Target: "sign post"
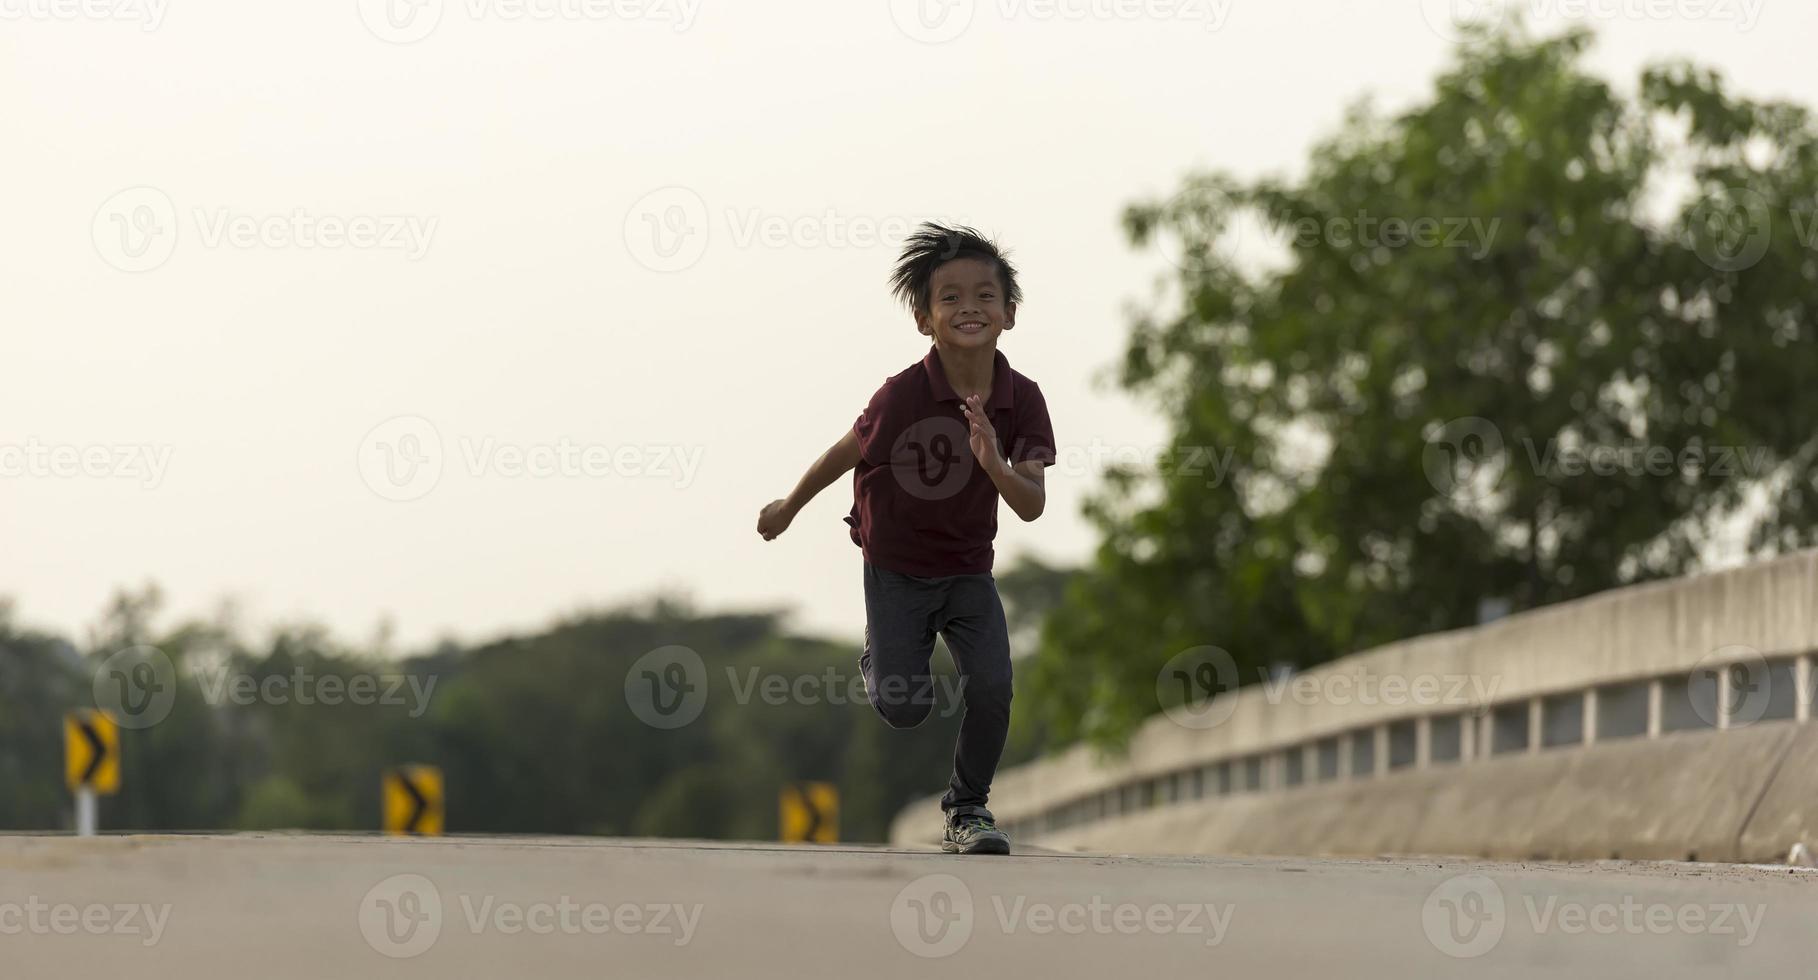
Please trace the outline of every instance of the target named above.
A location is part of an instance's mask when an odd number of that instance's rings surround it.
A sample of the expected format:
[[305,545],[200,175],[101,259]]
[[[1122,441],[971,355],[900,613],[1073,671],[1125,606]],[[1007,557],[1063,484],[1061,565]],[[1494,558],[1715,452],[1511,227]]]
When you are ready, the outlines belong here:
[[112,795],[118,792],[120,783],[119,728],[113,718],[104,712],[92,709],[81,709],[65,715],[66,782],[75,796],[77,836],[95,836],[98,832],[98,794]]
[[785,786],[779,796],[779,823],[780,837],[783,842],[834,843],[838,841],[838,789],[833,784],[824,782],[805,782]]
[[443,835],[445,819],[445,798],[443,773],[437,766],[409,765],[388,770],[383,775],[381,788],[383,829],[385,833],[395,835],[438,836]]

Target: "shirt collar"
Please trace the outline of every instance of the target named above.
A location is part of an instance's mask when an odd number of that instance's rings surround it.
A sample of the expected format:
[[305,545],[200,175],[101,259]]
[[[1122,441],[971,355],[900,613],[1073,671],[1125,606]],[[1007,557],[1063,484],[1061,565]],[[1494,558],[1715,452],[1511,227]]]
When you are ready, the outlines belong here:
[[[992,391],[986,407],[987,411],[1010,410],[1013,406],[1013,394],[1012,373],[1006,357],[1000,350],[994,351]],[[929,352],[922,361],[934,399],[938,401],[961,401],[947,379],[941,363],[937,346],[931,345]]]

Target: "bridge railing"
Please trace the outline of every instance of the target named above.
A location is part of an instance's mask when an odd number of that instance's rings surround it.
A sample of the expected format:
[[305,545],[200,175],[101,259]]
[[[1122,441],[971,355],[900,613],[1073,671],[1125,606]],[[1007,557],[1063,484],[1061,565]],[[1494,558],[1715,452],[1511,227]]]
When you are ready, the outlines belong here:
[[[1290,677],[1261,679],[1204,704],[1175,707],[1145,722],[1122,758],[1101,758],[1084,745],[999,773],[991,802],[1001,824],[1020,840],[1035,840],[1177,804],[1382,779],[1398,772],[1464,767],[1501,756],[1541,754],[1630,739],[1654,739],[1677,732],[1807,721],[1812,714],[1813,652],[1818,647],[1818,552],[1803,552],[1748,567],[1626,588],[1464,629],[1406,640],[1338,660]],[[892,838],[922,842],[938,831],[937,802],[925,799],[898,815]]]

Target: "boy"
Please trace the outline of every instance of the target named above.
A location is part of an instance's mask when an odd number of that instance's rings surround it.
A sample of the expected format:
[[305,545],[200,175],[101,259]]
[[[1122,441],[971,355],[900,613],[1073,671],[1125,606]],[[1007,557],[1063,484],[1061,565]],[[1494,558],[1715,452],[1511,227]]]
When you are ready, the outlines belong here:
[[995,244],[970,228],[924,223],[907,241],[891,281],[896,295],[911,309],[918,331],[933,340],[926,358],[886,380],[851,428],[809,468],[789,496],[762,507],[756,528],[766,541],[782,533],[808,501],[848,470],[854,470],[854,506],[845,520],[862,551],[867,623],[860,665],[870,703],[893,729],[915,727],[933,708],[933,680],[929,665],[936,633],[944,637],[960,675],[964,711],[949,788],[942,799],[945,852],[1008,854],[1009,842],[985,804],[1008,730],[1012,672],[1004,612],[991,573],[999,497],[1024,521],[1036,520],[1045,508],[1044,467],[1055,462],[1054,439],[1043,396],[1035,383],[1012,369],[996,347],[1000,334],[1013,328],[1021,293],[1013,266]]

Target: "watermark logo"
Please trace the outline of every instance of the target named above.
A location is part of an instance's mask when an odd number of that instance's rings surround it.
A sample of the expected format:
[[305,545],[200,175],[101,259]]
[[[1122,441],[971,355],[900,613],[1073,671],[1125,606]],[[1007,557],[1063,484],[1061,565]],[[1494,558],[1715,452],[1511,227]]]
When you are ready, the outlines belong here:
[[1460,959],[1476,958],[1490,952],[1501,940],[1507,920],[1505,899],[1499,886],[1485,875],[1469,874],[1452,877],[1443,882],[1428,895],[1422,910],[1422,926],[1431,944],[1442,953]]
[[695,721],[704,709],[708,696],[707,670],[701,656],[686,645],[668,645],[648,652],[632,663],[624,682],[625,699],[635,717],[650,727],[663,730],[679,729]]
[[1765,254],[1772,236],[1771,212],[1766,200],[1760,193],[1744,188],[1732,188],[1722,194],[1705,196],[1688,216],[1686,230],[1690,245],[1701,260],[1718,271],[1736,272],[1755,266]]
[[1510,12],[1502,0],[1420,0],[1421,13],[1429,28],[1445,40],[1455,43],[1463,41],[1476,33],[1496,33],[1506,22]]
[[[195,207],[188,210],[199,243],[204,248],[384,251],[403,252],[410,262],[425,256],[440,219],[413,215],[322,214],[298,207],[286,213],[253,214],[222,207]],[[180,237],[181,216],[171,198],[159,188],[140,186],[116,193],[101,204],[91,223],[91,238],[101,259],[124,272],[147,272],[165,265],[174,253]]]
[[1451,420],[1428,437],[1422,457],[1423,469],[1429,482],[1438,493],[1459,502],[1485,499],[1496,492],[1507,470],[1508,461],[1501,432],[1492,422],[1478,417],[1466,417]]
[[1738,947],[1752,946],[1767,912],[1765,904],[1644,902],[1628,895],[1617,901],[1588,902],[1565,900],[1559,895],[1519,895],[1524,915],[1511,916],[1501,887],[1482,874],[1465,874],[1446,879],[1430,893],[1422,908],[1422,926],[1433,947],[1451,957],[1465,959],[1480,957],[1495,949],[1512,923],[1522,923],[1536,936],[1626,935],[1633,936],[1681,934],[1691,936],[1732,937]]
[[138,23],[142,32],[156,31],[161,25],[168,5],[167,0],[0,0],[0,21],[69,22],[73,21]]
[[[1516,441],[1526,471],[1552,480],[1585,477],[1677,477],[1687,480],[1759,477],[1771,472],[1775,458],[1769,446],[1731,446],[1696,443],[1677,448],[1636,440],[1587,442],[1579,432],[1568,430],[1542,442],[1527,436]],[[1429,433],[1421,463],[1430,484],[1441,495],[1460,503],[1489,499],[1497,492],[1517,459],[1497,426],[1484,418],[1468,417],[1453,419]]]
[[1162,208],[1165,219],[1154,228],[1152,238],[1156,248],[1172,266],[1181,271],[1192,274],[1202,274],[1214,268],[1237,269],[1248,237],[1245,230],[1247,224],[1237,212],[1222,203],[1215,204],[1202,201],[1202,196],[1210,192],[1197,188],[1189,188],[1174,195]]
[[1718,695],[1709,700],[1691,695],[1691,707],[1705,725],[1715,728],[1722,722],[1728,729],[1745,727],[1761,720],[1769,709],[1772,680],[1765,659],[1758,649],[1747,645],[1733,644],[1717,648],[1703,657],[1690,673],[1706,675],[1717,685]]
[[228,703],[241,706],[266,705],[336,706],[346,704],[361,707],[403,707],[412,720],[427,712],[437,681],[437,676],[395,673],[317,674],[299,665],[288,674],[270,674],[262,676],[232,671],[224,666],[216,670],[198,672],[203,698],[213,707]]
[[73,444],[43,443],[34,437],[21,444],[0,444],[0,478],[113,479],[137,479],[145,490],[155,490],[162,484],[174,452],[172,446],[149,444]]
[[356,0],[360,18],[370,32],[381,40],[395,44],[409,44],[426,38],[439,26],[444,12],[444,0]]
[[137,645],[114,652],[96,669],[92,682],[92,691],[97,708],[107,713],[124,728],[137,730],[151,728],[166,719],[173,709],[177,688],[177,677],[173,661],[161,650],[153,646]]
[[663,273],[678,272],[691,267],[705,254],[710,238],[710,223],[707,205],[698,193],[686,187],[670,186],[649,192],[632,205],[624,220],[624,238],[631,255],[646,268]]
[[622,230],[628,253],[642,266],[658,273],[680,272],[696,265],[705,255],[711,242],[722,239],[734,248],[864,249],[899,246],[913,231],[917,222],[905,215],[852,214],[829,208],[816,212],[785,213],[757,207],[711,209],[700,194],[688,187],[670,186],[651,191],[636,201],[626,212]]
[[1575,21],[1645,21],[1732,22],[1740,33],[1754,29],[1764,0],[1421,0],[1421,13],[1429,28],[1446,41],[1456,43],[1480,33],[1495,34],[1519,16],[1531,23],[1556,19]]
[[[493,437],[463,435],[454,440],[458,460],[468,476],[476,480],[492,477],[511,479],[669,479],[679,490],[690,486],[703,461],[704,446],[637,444],[608,445],[581,443],[564,436],[551,441],[522,444],[502,441]],[[363,481],[379,496],[397,503],[424,498],[438,485],[444,466],[444,444],[437,426],[420,416],[398,416],[370,429],[357,450],[357,460]]]
[[968,427],[959,417],[936,416],[920,420],[906,427],[894,442],[889,458],[890,470],[898,485],[913,496],[923,500],[936,501],[949,499],[963,489],[973,474],[975,458],[970,446]]
[[370,947],[385,956],[397,959],[412,958],[425,952],[435,944],[441,934],[443,913],[441,894],[435,884],[423,875],[406,873],[393,876],[378,883],[367,892],[358,907],[358,925]]
[[924,44],[941,44],[955,39],[965,32],[971,24],[975,13],[976,0],[889,0],[890,14],[897,28],[908,38]]
[[[612,21],[655,21],[671,23],[677,32],[688,30],[697,18],[702,0],[459,0],[457,9],[472,22],[557,22],[569,24]],[[445,0],[357,0],[360,19],[375,37],[389,43],[403,45],[422,41],[443,23]]]
[[941,958],[955,953],[967,943],[973,931],[974,907],[971,893],[963,881],[950,874],[930,874],[915,879],[901,889],[892,904],[890,912],[891,928],[902,948],[918,957]]
[[170,918],[171,905],[119,903],[114,904],[49,902],[34,894],[27,896],[24,902],[8,901],[0,903],[0,936],[33,935],[129,936],[138,938],[142,947],[154,947],[161,939]]
[[362,479],[370,490],[384,499],[396,502],[417,500],[431,492],[440,481],[443,465],[443,447],[439,431],[433,423],[420,416],[406,415],[392,418],[372,428],[361,441],[357,455],[357,464]]
[[[1143,21],[1198,22],[1209,32],[1221,29],[1228,20],[1234,0],[996,0],[993,6],[1000,21],[1109,23]],[[976,0],[890,0],[890,14],[899,31],[912,40],[926,44],[942,44],[956,39],[972,26],[977,6]]]
[[1156,695],[1167,717],[1176,724],[1189,729],[1210,729],[1228,721],[1235,710],[1235,694],[1240,682],[1238,667],[1229,651],[1213,645],[1201,645],[1184,650],[1169,659],[1156,676]]
[[150,186],[139,186],[117,192],[101,204],[92,221],[91,236],[98,253],[106,263],[126,273],[152,271],[166,263],[174,252],[179,237],[175,205],[163,191]]
[[1219,946],[1228,935],[1235,908],[1232,904],[1116,902],[1095,894],[1083,901],[1049,902],[1031,900],[1027,895],[990,894],[991,917],[982,918],[975,913],[975,899],[965,883],[951,874],[931,874],[912,881],[899,892],[890,910],[891,926],[900,946],[917,956],[934,959],[951,955],[966,945],[979,923],[994,924],[1005,937],[1019,933],[1035,935],[1174,935],[1194,937],[1204,947]]

